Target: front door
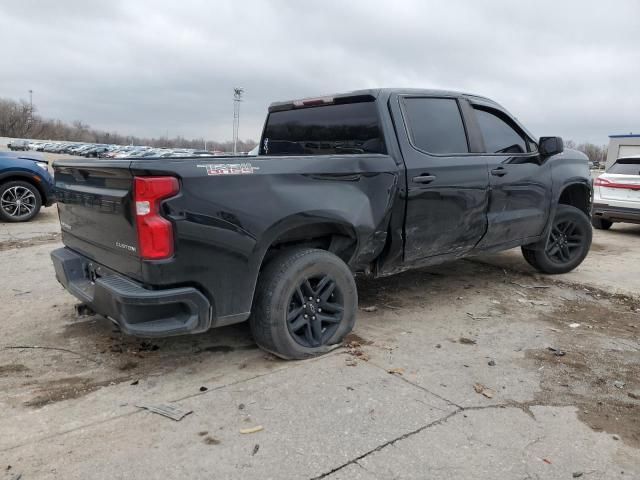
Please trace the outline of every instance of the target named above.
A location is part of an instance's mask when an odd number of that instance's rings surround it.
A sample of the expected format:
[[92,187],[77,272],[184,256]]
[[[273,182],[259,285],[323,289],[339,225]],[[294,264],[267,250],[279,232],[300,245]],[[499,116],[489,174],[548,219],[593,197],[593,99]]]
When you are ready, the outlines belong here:
[[404,120],[397,123],[399,140],[407,170],[407,189],[405,235],[405,262],[413,262],[443,254],[462,254],[475,246],[485,233],[487,228],[488,178],[486,161],[480,154],[471,153],[465,127],[460,110],[459,100],[455,97],[399,96],[391,98],[391,107],[395,118]]
[[473,111],[478,126],[484,140],[489,178],[490,193],[488,215],[488,232],[478,247],[491,247],[535,237],[542,234],[546,226],[551,198],[551,175],[549,166],[543,163],[534,143],[505,112],[487,107],[475,105]]

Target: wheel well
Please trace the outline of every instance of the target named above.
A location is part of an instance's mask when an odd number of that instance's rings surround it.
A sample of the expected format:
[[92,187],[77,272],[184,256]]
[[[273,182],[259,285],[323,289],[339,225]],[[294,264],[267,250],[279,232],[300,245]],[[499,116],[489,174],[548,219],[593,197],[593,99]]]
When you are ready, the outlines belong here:
[[0,186],[12,181],[23,181],[30,184],[36,188],[40,194],[43,206],[47,201],[47,197],[44,191],[40,185],[30,177],[28,176],[14,175],[3,177],[0,181]]
[[330,223],[322,223],[318,224],[306,225],[293,228],[285,232],[275,239],[267,251],[261,265],[265,265],[272,256],[285,249],[293,247],[301,247],[316,248],[329,251],[335,254],[347,264],[350,260],[355,250],[357,242],[354,232],[344,226]]
[[562,192],[559,199],[559,204],[564,204],[573,206],[581,210],[589,216],[590,212],[591,195],[588,187],[581,184],[573,184],[566,187]]

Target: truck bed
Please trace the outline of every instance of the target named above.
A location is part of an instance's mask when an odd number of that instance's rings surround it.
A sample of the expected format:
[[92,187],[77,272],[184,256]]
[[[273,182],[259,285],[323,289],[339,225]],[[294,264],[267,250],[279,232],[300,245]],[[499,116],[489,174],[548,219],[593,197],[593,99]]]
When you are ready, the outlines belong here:
[[[391,211],[398,189],[401,170],[391,156],[379,154],[356,155],[274,156],[244,157],[204,157],[171,159],[73,160],[56,162],[55,168],[63,242],[67,248],[114,272],[124,275],[150,290],[184,287],[194,287],[212,303],[211,327],[243,321],[249,315],[257,275],[264,256],[272,245],[289,240],[281,237],[285,231],[325,228],[343,228],[344,238],[358,239],[349,255],[349,265],[356,271],[377,256],[385,245]],[[177,195],[162,202],[162,215],[173,224],[175,248],[172,258],[160,260],[140,259],[132,188],[134,177],[171,176],[178,178],[180,189]]]

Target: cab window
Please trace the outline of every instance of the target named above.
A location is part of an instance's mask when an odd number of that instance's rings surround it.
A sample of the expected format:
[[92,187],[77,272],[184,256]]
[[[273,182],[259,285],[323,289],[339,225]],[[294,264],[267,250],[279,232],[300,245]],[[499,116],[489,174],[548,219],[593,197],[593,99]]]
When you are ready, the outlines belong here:
[[475,107],[476,118],[483,137],[487,153],[506,154],[513,154],[524,153],[531,151],[526,138],[517,128],[506,121],[498,114],[491,111]]

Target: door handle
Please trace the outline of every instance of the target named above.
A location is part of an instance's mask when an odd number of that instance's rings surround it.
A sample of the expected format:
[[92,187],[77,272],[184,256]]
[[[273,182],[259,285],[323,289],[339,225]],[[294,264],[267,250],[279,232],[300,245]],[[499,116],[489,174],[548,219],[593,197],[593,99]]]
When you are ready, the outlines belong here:
[[412,178],[413,182],[427,184],[433,182],[436,178],[436,176],[425,174],[426,175],[422,175],[418,176]]
[[491,172],[492,175],[500,177],[504,176],[509,172],[503,167],[499,167],[492,169]]

